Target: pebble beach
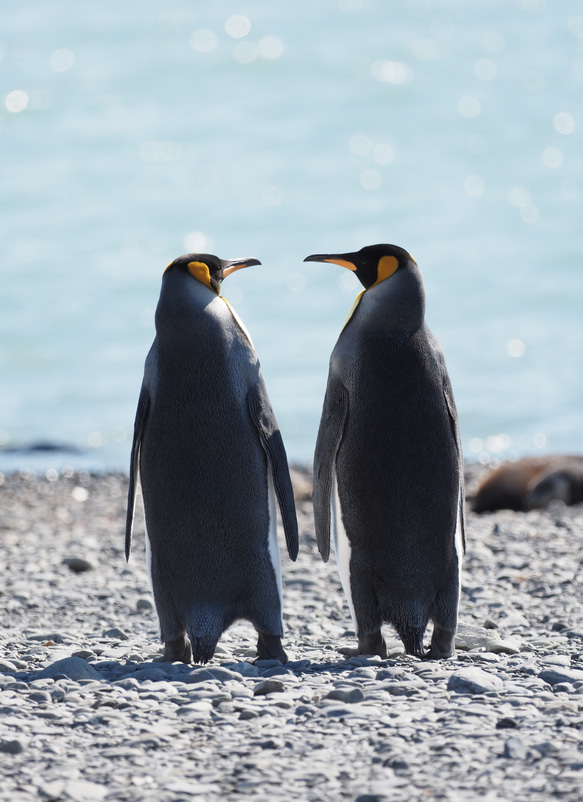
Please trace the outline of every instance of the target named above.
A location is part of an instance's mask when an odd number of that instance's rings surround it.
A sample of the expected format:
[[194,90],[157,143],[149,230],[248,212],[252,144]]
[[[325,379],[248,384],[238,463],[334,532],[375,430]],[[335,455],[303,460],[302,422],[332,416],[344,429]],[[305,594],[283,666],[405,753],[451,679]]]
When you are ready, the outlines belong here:
[[[286,664],[255,660],[255,632],[249,624],[240,621],[224,634],[212,662],[204,666],[163,663],[145,564],[142,518],[138,520],[130,562],[123,557],[127,475],[62,472],[0,474],[0,802],[47,800],[158,802],[272,800],[379,802],[386,800],[433,800],[507,802],[579,801],[583,795],[583,505],[568,507],[557,501],[543,511],[467,514],[467,542],[455,659],[429,662],[404,655],[402,645],[388,626],[385,630],[390,658],[347,657],[338,650],[355,645],[354,631],[333,560],[324,565],[316,548],[308,471],[293,470],[300,530],[300,558],[292,564],[282,546]],[[468,464],[466,473],[470,493],[483,467]]]

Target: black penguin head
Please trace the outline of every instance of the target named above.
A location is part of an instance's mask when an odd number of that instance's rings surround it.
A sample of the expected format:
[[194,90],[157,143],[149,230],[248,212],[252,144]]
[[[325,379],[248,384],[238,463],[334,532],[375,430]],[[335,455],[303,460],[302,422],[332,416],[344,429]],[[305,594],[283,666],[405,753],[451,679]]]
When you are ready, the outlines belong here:
[[179,257],[169,264],[165,270],[164,274],[171,270],[179,270],[190,275],[197,280],[219,295],[221,290],[221,284],[224,278],[237,270],[250,266],[262,264],[256,258],[225,260],[210,254],[199,254],[191,253]]
[[330,262],[347,268],[355,272],[362,285],[368,290],[391,276],[398,270],[416,263],[407,251],[397,246],[389,244],[380,244],[365,247],[357,252],[338,254],[316,254],[306,257],[304,261]]

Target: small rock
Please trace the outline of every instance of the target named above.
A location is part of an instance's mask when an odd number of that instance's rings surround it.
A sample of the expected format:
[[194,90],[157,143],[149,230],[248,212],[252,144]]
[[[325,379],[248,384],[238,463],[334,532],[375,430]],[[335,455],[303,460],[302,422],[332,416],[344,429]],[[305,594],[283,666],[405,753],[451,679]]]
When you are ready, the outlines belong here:
[[365,697],[363,693],[360,689],[356,688],[348,689],[338,688],[329,692],[324,698],[327,699],[335,700],[347,703],[353,703],[362,702]]
[[478,694],[490,692],[500,692],[503,688],[503,683],[500,678],[481,669],[473,667],[469,667],[460,669],[451,675],[449,679],[447,689],[457,693]]
[[52,643],[59,644],[64,642],[63,636],[58,633],[51,632],[47,633],[29,634],[27,637],[28,640],[33,641],[37,641],[43,643]]
[[254,664],[247,662],[238,663],[231,668],[243,677],[258,677],[260,673],[259,669]]
[[256,659],[255,664],[260,671],[283,666],[282,661],[275,659]]
[[239,715],[239,720],[248,720],[253,719],[258,717],[258,712],[249,708],[246,708],[241,711]]
[[361,795],[356,798],[355,802],[387,802],[390,798],[387,794],[367,794]]
[[258,683],[253,690],[254,696],[265,695],[272,693],[279,693],[284,691],[285,687],[282,681],[275,679],[265,679]]
[[0,659],[0,673],[13,673],[17,671],[16,665],[8,660],[4,660]]
[[498,720],[496,724],[496,729],[512,729],[517,727],[517,723],[514,719],[507,717]]
[[43,782],[38,785],[38,790],[41,797],[48,800],[61,800],[65,786],[65,781],[61,780],[54,780],[49,782]]
[[20,754],[24,751],[24,747],[23,743],[19,740],[11,740],[7,741],[0,741],[0,753],[3,753],[15,755]]
[[554,685],[553,689],[555,693],[565,693],[570,694],[575,692],[575,688],[574,685],[568,682],[561,682]]
[[112,628],[103,632],[103,637],[123,641],[129,640],[129,636],[119,628]]
[[568,683],[573,684],[580,681],[583,681],[583,671],[575,669],[557,667],[545,669],[538,674],[538,677],[553,686],[562,683]]
[[82,780],[70,780],[66,782],[65,791],[67,797],[78,802],[98,802],[103,799],[107,795],[108,791],[106,786],[91,782]]
[[221,682],[226,682],[232,680],[241,682],[241,675],[235,672],[221,666],[211,666],[194,669],[180,675],[176,678],[181,682],[192,684],[207,681],[215,680]]
[[93,651],[86,649],[83,649],[73,652],[72,657],[78,657],[86,661],[89,661],[97,659],[97,655]]
[[510,736],[506,741],[504,746],[503,757],[511,759],[515,759],[524,760],[527,755],[527,749],[523,741],[518,736]]
[[39,704],[47,704],[53,701],[50,693],[41,690],[37,690],[28,694],[28,698],[33,701]]
[[88,561],[84,559],[76,557],[71,558],[67,558],[63,560],[63,564],[67,565],[70,571],[77,574],[93,570],[94,566]]
[[521,649],[521,644],[519,638],[506,638],[502,639],[498,637],[488,639],[485,648],[487,652],[491,652],[495,654],[518,654]]
[[153,610],[153,604],[151,600],[146,598],[141,598],[137,600],[136,608],[139,613],[145,612],[149,612]]
[[83,679],[100,680],[101,676],[92,665],[86,662],[82,658],[71,656],[73,657],[64,658],[46,667],[35,676],[38,679],[50,677],[54,678],[58,676],[63,675],[75,681]]

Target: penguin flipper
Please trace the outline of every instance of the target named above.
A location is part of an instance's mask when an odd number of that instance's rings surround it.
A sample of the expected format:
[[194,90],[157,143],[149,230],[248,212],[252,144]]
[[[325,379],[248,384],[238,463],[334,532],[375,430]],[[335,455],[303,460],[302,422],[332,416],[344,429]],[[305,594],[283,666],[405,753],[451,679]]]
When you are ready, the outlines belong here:
[[465,513],[464,506],[465,496],[464,467],[460,436],[458,424],[457,411],[453,395],[451,384],[444,365],[443,393],[449,416],[450,423],[456,447],[460,468],[459,515],[463,551],[464,555],[466,551],[465,518]]
[[324,562],[328,561],[330,552],[331,503],[336,456],[342,437],[348,409],[348,391],[339,380],[329,378],[315,449],[313,476],[314,477],[313,500],[317,545]]
[[247,401],[250,416],[259,434],[261,444],[267,456],[273,479],[274,487],[281,513],[288,553],[292,561],[296,560],[299,548],[299,534],[292,486],[284,443],[268,398],[265,386],[261,380],[248,392]]
[[131,548],[132,531],[136,497],[137,484],[139,480],[139,457],[142,438],[148,414],[150,402],[150,397],[146,386],[142,385],[138,402],[134,426],[134,434],[131,452],[130,462],[128,496],[126,521],[125,548],[126,560],[129,559]]

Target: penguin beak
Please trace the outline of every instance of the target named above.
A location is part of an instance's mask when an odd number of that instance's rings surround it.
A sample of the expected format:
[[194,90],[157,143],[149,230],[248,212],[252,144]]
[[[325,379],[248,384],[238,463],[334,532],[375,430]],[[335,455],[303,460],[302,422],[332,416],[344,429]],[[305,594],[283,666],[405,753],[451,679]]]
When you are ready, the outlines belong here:
[[260,265],[261,263],[258,259],[252,258],[243,259],[225,260],[223,263],[223,279],[240,269],[255,265]]
[[333,263],[346,268],[352,271],[357,271],[357,268],[355,264],[339,255],[327,254],[316,254],[308,256],[304,259],[304,263],[309,261]]

